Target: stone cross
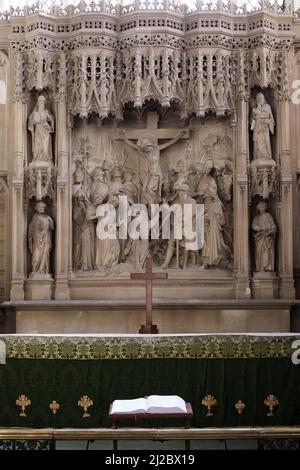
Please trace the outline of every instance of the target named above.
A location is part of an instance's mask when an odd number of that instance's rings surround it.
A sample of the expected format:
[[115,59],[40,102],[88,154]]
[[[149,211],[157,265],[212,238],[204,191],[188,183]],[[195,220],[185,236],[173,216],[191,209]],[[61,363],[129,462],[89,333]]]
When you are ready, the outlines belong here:
[[[129,128],[125,129],[125,137],[129,140],[137,140],[142,137],[147,137],[150,133],[157,146],[159,140],[169,140],[176,139],[181,132],[180,139],[189,139],[189,128],[158,128],[158,114],[155,112],[148,112],[146,120],[146,128]],[[116,140],[123,140],[122,136],[118,136]]]
[[131,273],[131,279],[142,279],[146,281],[146,324],[141,326],[139,333],[142,334],[157,334],[158,330],[157,325],[152,325],[152,300],[153,296],[152,289],[152,281],[158,279],[168,279],[168,273],[154,273],[152,270],[152,258],[147,256],[146,261],[146,273]]

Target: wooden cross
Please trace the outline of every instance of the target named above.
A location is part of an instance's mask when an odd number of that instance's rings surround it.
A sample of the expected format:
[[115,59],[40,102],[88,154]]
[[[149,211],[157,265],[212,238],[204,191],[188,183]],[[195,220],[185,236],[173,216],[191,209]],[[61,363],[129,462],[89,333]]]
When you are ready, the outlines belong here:
[[147,256],[146,261],[146,273],[131,273],[131,279],[144,279],[146,282],[146,324],[141,325],[139,332],[141,334],[156,334],[159,332],[157,326],[152,324],[152,281],[158,279],[168,279],[168,273],[153,273],[152,268],[152,258]]
[[[157,112],[148,112],[146,120],[146,128],[130,128],[124,129],[126,139],[130,141],[134,140],[138,140],[139,138],[149,136],[150,133],[153,138],[154,142],[158,145],[158,141],[162,140],[166,141],[178,138],[179,133],[181,133],[179,139],[187,139],[190,137],[189,132],[189,128],[158,128],[158,120],[159,120]],[[116,135],[115,140],[125,140],[121,132],[121,135]]]

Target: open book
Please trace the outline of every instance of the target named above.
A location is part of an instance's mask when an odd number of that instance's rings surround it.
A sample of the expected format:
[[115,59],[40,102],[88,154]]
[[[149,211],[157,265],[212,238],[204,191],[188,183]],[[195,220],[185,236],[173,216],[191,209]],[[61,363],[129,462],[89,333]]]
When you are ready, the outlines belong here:
[[180,413],[187,413],[186,405],[183,399],[176,395],[166,396],[152,395],[147,398],[143,398],[128,400],[115,400],[112,405],[111,414],[124,414],[163,413],[167,414]]

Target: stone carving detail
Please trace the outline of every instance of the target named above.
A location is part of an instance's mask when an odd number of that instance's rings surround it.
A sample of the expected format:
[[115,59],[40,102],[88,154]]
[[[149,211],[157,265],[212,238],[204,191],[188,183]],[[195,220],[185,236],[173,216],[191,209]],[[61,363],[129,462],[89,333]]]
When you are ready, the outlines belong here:
[[258,196],[267,201],[270,195],[275,196],[279,199],[280,193],[280,169],[273,159],[272,152],[270,134],[274,134],[275,126],[275,122],[271,107],[266,101],[263,93],[256,94],[256,104],[251,113],[250,120],[250,128],[253,134],[253,159],[249,168],[250,184],[250,197]]
[[27,54],[26,67],[26,83],[28,90],[36,89],[40,91],[44,89],[51,88],[53,87],[55,78],[55,59],[53,53],[39,48],[35,48],[29,50]]
[[[67,87],[68,107],[71,115],[85,118],[95,113],[103,120],[110,116],[115,116],[118,121],[122,120],[124,107],[131,103],[138,110],[148,101],[156,101],[165,109],[175,106],[180,108],[182,118],[186,119],[193,115],[201,117],[212,111],[220,117],[234,112],[236,99],[247,99],[250,88],[256,86],[263,88],[272,87],[280,97],[288,98],[288,67],[287,52],[291,45],[291,40],[271,37],[266,34],[252,37],[236,37],[231,35],[194,33],[186,37],[182,30],[179,35],[163,34],[143,34],[139,28],[136,35],[124,35],[115,30],[113,34],[90,36],[85,33],[70,40],[50,39],[38,31],[36,37],[25,42],[12,43],[11,46],[17,50],[18,60],[16,64],[16,97],[22,96],[26,90],[41,90],[45,88],[56,91],[56,99],[65,100]],[[23,75],[21,70],[28,70]]]
[[52,164],[53,160],[52,149],[52,135],[54,132],[54,117],[46,107],[46,99],[42,94],[38,98],[37,103],[28,121],[28,129],[32,135],[32,146],[33,162],[40,162]]
[[31,133],[32,137],[32,160],[25,169],[25,196],[27,200],[34,198],[38,201],[41,200],[47,196],[54,201],[55,197],[56,180],[57,172],[53,164],[52,135],[54,132],[54,117],[45,105],[46,99],[42,94],[38,98],[36,105],[28,120],[28,129]]
[[268,206],[266,202],[262,201],[256,205],[257,214],[254,218],[251,227],[255,245],[255,269],[257,272],[270,271],[274,271],[275,261],[275,239],[277,228],[271,213],[267,212]]
[[29,250],[32,256],[32,275],[48,275],[50,272],[50,254],[52,247],[51,233],[54,229],[54,223],[50,216],[46,212],[46,202],[40,201],[35,204],[35,213],[29,225],[28,232],[28,242]]
[[82,117],[86,117],[93,112],[97,113],[102,120],[110,114],[115,112],[116,106],[115,100],[116,96],[115,85],[114,81],[115,67],[114,63],[115,55],[104,52],[99,54],[92,54],[88,55],[83,53],[79,56],[73,57],[70,61],[69,67],[68,84],[69,93],[68,100],[70,113],[74,115],[78,114]]
[[[198,194],[203,202],[204,204],[204,220],[205,224],[204,241],[204,246],[202,252],[202,259],[204,267],[207,268],[215,266],[227,267],[230,263],[230,248],[226,244],[224,240],[224,228],[226,221],[224,206],[222,203],[218,194],[218,187],[215,178],[211,175],[215,165],[212,160],[207,159],[204,166],[202,175],[199,182],[198,189]],[[225,193],[222,195],[231,199],[231,191],[228,187]],[[230,231],[230,226],[226,226],[229,233]],[[221,179],[222,175],[219,175],[219,179]]]
[[264,95],[261,93],[256,94],[256,105],[252,111],[251,122],[251,131],[253,131],[253,143],[254,141],[253,159],[257,161],[265,163],[269,163],[273,160],[272,157],[270,134],[274,134],[275,121],[272,112],[270,105],[266,103]]
[[50,199],[55,200],[55,193],[57,173],[56,170],[53,166],[35,166],[29,165],[25,170],[25,198],[29,200],[36,197],[36,200],[41,200],[48,196]]
[[155,11],[169,12],[184,16],[185,13],[210,12],[217,12],[235,15],[245,15],[250,12],[256,13],[261,11],[283,16],[293,14],[293,2],[287,1],[283,4],[277,1],[272,1],[259,3],[245,3],[238,6],[234,0],[227,0],[220,2],[216,0],[212,1],[199,1],[189,8],[185,5],[181,5],[177,2],[173,0],[165,0],[161,2],[154,0],[135,0],[127,4],[115,5],[109,0],[99,0],[97,1],[91,0],[87,2],[81,0],[77,5],[69,4],[63,9],[58,5],[51,4],[51,8],[45,3],[35,4],[31,6],[27,5],[22,8],[18,7],[11,7],[10,12],[1,13],[0,19],[6,20],[15,17],[21,17],[42,14],[49,14],[53,17],[60,17],[76,15],[80,13],[102,12],[108,15],[120,17],[120,16],[135,12]]
[[[146,128],[135,128],[132,122],[128,128],[117,131],[113,128],[101,131],[100,141],[96,125],[84,125],[74,132],[73,158],[74,162],[73,179],[73,266],[76,271],[95,271],[100,274],[124,272],[143,269],[146,257],[150,252],[157,266],[162,265],[166,269],[174,269],[231,268],[233,257],[233,226],[232,195],[233,173],[232,139],[219,128],[216,134],[208,132],[205,138],[198,139],[196,131],[180,128],[168,128],[166,123],[160,128],[157,113],[151,111],[144,117]],[[149,211],[151,203],[160,203],[204,203],[206,227],[205,245],[202,250],[194,251],[187,249],[186,240],[182,240],[177,243],[174,237],[174,222],[171,218],[171,240],[117,240],[98,239],[103,218],[101,207],[108,202],[114,205],[118,214],[119,196],[127,196],[129,206],[133,203],[144,203]],[[148,217],[147,209],[143,216]],[[179,144],[183,150],[177,150]],[[189,135],[194,137],[188,140]],[[159,144],[162,139],[165,143]]]
[[5,192],[8,191],[8,188],[6,180],[5,181],[4,177],[0,177],[0,194]]
[[253,199],[256,195],[267,200],[270,196],[274,196],[278,199],[280,199],[280,169],[278,165],[265,166],[251,165],[249,169],[250,185],[250,195]]
[[199,50],[195,53],[194,51],[187,54],[186,68],[183,63],[183,70],[184,80],[187,84],[187,114],[195,113],[199,117],[203,117],[207,112],[212,111],[216,112],[217,116],[221,116],[231,112],[234,109],[232,95],[232,85],[231,81],[233,77],[233,64],[231,54],[220,50],[214,53],[208,51],[202,52]]
[[[182,240],[176,241],[174,237],[169,240],[167,245],[167,249],[164,262],[162,266],[163,269],[168,269],[172,260],[173,256],[175,252],[176,243],[178,247],[176,255],[176,260],[177,268],[181,267],[180,266],[179,261],[179,249],[182,250],[182,268],[187,269],[190,256],[193,257],[194,252],[188,249],[188,243],[194,241],[186,239],[183,235]],[[177,184],[176,188],[177,192],[177,198],[173,201],[183,208],[185,204],[190,204],[192,207],[193,221],[194,223],[196,200],[189,196],[189,185],[182,183],[184,184]],[[174,234],[175,227],[173,223],[172,229]]]

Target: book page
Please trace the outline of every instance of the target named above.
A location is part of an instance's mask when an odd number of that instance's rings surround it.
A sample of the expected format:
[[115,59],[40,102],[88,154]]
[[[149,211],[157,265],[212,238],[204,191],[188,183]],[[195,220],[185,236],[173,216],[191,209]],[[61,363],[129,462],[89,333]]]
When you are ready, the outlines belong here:
[[174,395],[168,396],[150,395],[147,400],[147,413],[187,413],[186,405],[184,400],[178,396]]
[[124,414],[129,413],[146,413],[146,410],[147,402],[145,398],[138,398],[140,399],[124,400],[115,400],[113,403],[111,410],[111,414],[122,413]]

